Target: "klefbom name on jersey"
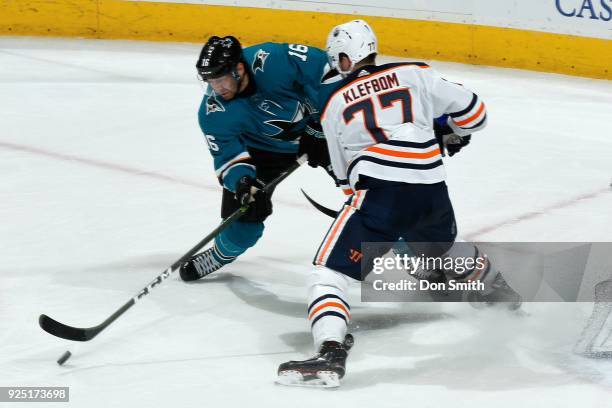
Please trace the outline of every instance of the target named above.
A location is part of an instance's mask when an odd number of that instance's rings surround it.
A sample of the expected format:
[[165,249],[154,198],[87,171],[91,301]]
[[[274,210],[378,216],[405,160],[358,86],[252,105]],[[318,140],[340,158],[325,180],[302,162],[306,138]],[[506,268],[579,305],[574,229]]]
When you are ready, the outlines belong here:
[[377,92],[400,86],[396,72],[361,82],[350,87],[342,93],[345,103],[349,103],[361,98]]

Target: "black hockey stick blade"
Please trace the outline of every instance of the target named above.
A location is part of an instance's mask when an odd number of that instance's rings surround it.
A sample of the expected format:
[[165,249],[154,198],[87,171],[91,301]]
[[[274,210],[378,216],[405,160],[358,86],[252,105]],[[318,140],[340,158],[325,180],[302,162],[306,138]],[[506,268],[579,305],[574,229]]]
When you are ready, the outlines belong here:
[[318,210],[324,214],[332,218],[336,218],[338,212],[324,206],[320,204],[313,199],[302,189],[300,189],[302,193],[309,202]]
[[[65,339],[75,341],[89,341],[95,337],[115,320],[136,303],[136,299],[149,293],[149,289],[153,286],[150,285],[142,291],[135,297],[131,299],[99,325],[87,328],[79,328],[66,325],[44,314],[40,315],[39,320],[40,327],[49,334]],[[169,275],[168,269],[164,274],[160,275],[154,282],[161,283],[160,277]]]
[[97,335],[101,331],[97,327],[91,328],[77,328],[65,325],[42,313],[39,318],[39,324],[41,328],[50,334],[64,339],[76,341],[88,341]]

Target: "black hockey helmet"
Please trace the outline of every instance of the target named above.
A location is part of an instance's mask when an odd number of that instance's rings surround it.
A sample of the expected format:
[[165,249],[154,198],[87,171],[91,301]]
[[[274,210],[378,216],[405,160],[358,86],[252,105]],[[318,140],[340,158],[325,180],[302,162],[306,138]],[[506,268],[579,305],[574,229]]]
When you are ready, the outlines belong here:
[[229,73],[232,73],[237,76],[235,72],[236,65],[240,62],[245,62],[241,45],[238,39],[232,36],[228,36],[221,38],[217,36],[211,36],[202,48],[200,55],[196,64],[196,68],[201,79],[205,81],[209,79],[217,78]]

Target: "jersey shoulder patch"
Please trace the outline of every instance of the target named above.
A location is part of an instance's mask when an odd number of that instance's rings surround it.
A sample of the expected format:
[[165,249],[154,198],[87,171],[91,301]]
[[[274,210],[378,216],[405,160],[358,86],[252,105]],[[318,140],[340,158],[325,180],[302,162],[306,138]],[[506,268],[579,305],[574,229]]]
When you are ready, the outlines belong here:
[[270,53],[265,51],[266,50],[259,48],[254,57],[252,62],[251,67],[252,72],[256,74],[258,70],[262,72],[264,72],[265,68],[265,63]]
[[253,74],[264,73],[270,65],[270,57],[274,55],[281,44],[267,42],[267,43],[258,44],[251,46],[245,48],[243,52],[246,60],[250,69]]
[[203,98],[199,109],[198,116],[201,129],[206,134],[212,133],[216,135],[222,133],[235,134],[239,134],[243,128],[245,119],[249,116],[244,113],[244,109],[239,98],[229,101],[224,100],[213,92],[207,92]]
[[225,112],[226,110],[224,106],[214,93],[206,97],[205,106],[206,110],[205,111],[206,115],[208,115],[217,112]]

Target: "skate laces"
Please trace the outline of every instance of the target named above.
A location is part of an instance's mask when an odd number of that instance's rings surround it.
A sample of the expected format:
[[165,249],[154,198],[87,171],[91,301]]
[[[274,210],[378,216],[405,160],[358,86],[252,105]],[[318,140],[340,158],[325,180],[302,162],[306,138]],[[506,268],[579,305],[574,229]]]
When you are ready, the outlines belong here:
[[215,271],[223,265],[217,261],[213,255],[213,248],[210,248],[205,251],[197,256],[192,261],[198,273],[202,276],[207,275]]

